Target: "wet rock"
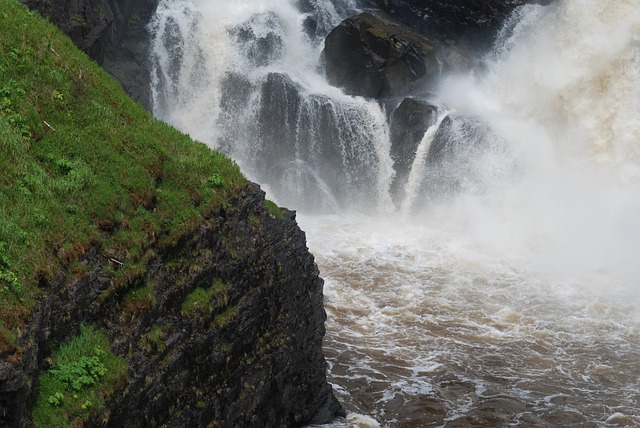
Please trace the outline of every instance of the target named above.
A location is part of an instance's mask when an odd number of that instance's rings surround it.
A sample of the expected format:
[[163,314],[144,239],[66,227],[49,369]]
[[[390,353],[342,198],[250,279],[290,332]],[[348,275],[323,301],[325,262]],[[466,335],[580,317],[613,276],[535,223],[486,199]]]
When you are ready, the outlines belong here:
[[273,13],[256,14],[241,25],[231,30],[231,32],[235,37],[238,44],[238,51],[242,53],[246,59],[248,63],[254,67],[261,67],[269,65],[276,61],[282,56],[284,49],[284,43],[282,39],[282,35],[284,31],[278,17]]
[[79,0],[75,1],[53,0],[22,0],[29,8],[37,11],[61,28],[78,47],[99,63],[118,80],[123,88],[129,95],[143,103],[147,108],[150,104],[149,85],[150,78],[147,57],[147,51],[150,39],[146,26],[157,6],[159,0]]
[[[158,0],[139,0],[130,4],[129,8],[116,14],[116,19],[112,25],[111,32],[104,43],[104,53],[101,64],[120,84],[123,90],[131,97],[140,102],[147,110],[151,109],[149,46],[151,38],[147,25],[156,9]],[[113,25],[118,25],[117,30]]]
[[320,212],[337,212],[341,205],[361,203],[375,205],[376,201],[372,196],[376,181],[376,172],[369,167],[377,162],[373,133],[364,134],[356,125],[370,118],[362,106],[342,103],[322,94],[308,93],[303,86],[286,74],[273,72],[266,75],[264,79],[253,84],[243,78],[235,76],[225,79],[221,89],[223,94],[232,96],[231,100],[221,102],[222,109],[216,126],[221,136],[220,148],[231,156],[241,156],[258,181],[282,190],[279,201],[285,205],[296,202],[307,211]]
[[549,4],[555,0],[459,0],[455,1],[445,0],[371,0],[370,3],[393,15],[414,30],[428,37],[433,37],[443,40],[454,40],[458,43],[464,44],[473,48],[484,50],[490,47],[502,24],[514,9],[525,4]]
[[390,154],[393,161],[396,174],[392,183],[391,191],[396,201],[403,200],[404,194],[403,189],[407,182],[408,176],[415,159],[417,149],[428,128],[436,123],[438,111],[437,107],[423,100],[412,98],[405,98],[393,111],[390,118],[390,133],[391,147]]
[[389,17],[382,14],[366,12],[346,19],[330,32],[325,41],[324,53],[327,78],[332,85],[343,88],[347,93],[372,98],[388,98],[405,94],[411,91],[421,84],[428,85],[438,73],[440,68],[436,54],[436,49],[429,41],[399,25]]
[[424,93],[433,86],[442,72],[464,68],[468,63],[465,53],[459,49],[425,38],[383,13],[366,12],[346,19],[330,32],[325,41],[324,52],[327,78],[331,84],[342,88],[349,94],[381,99],[404,96],[409,93]]

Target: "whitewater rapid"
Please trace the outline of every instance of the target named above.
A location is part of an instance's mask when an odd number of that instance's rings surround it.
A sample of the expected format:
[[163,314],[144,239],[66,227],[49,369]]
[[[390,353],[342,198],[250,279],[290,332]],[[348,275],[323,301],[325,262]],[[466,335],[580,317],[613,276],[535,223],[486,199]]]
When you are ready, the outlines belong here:
[[[439,105],[440,117],[419,145],[402,201],[395,206],[389,193],[394,173],[385,111],[374,101],[346,95],[326,83],[319,67],[323,35],[350,13],[356,3],[315,1],[302,13],[293,1],[161,1],[153,22],[154,114],[234,158],[249,177],[259,182],[271,198],[298,211],[298,219],[323,275],[328,316],[325,350],[329,364],[329,380],[351,416],[333,426],[640,426],[640,225],[640,0],[559,0],[549,6],[523,6],[508,20],[482,70],[446,78],[429,102]],[[485,149],[432,171],[426,155],[437,137],[463,144],[472,140]],[[435,193],[433,183],[454,178],[459,184],[456,192]],[[314,18],[316,33],[308,31],[309,18]]]

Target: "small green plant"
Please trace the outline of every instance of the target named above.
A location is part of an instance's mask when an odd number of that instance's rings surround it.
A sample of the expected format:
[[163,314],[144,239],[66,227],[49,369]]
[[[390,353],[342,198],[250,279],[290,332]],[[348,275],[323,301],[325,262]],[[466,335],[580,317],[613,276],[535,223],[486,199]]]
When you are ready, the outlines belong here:
[[24,290],[22,283],[17,276],[11,269],[11,265],[6,253],[4,242],[0,242],[0,292],[5,293],[9,290],[19,296]]
[[231,320],[236,314],[238,310],[238,306],[231,306],[226,309],[221,313],[217,315],[214,319],[214,323],[218,328],[222,328],[228,325]]
[[98,380],[106,374],[106,368],[102,360],[106,352],[96,345],[91,356],[81,356],[78,360],[70,362],[66,364],[62,364],[56,369],[51,369],[50,372],[54,378],[66,385],[68,389],[78,392],[86,387],[95,385]]
[[250,213],[247,219],[249,224],[254,228],[259,228],[261,225],[260,217],[256,214],[254,213]]
[[58,101],[60,102],[64,101],[64,95],[60,92],[56,90],[55,89],[52,93],[53,98]]
[[198,287],[190,293],[188,294],[183,303],[181,309],[182,315],[197,315],[201,317],[206,316],[212,312],[213,308],[211,301],[211,295],[210,290]]
[[141,342],[146,351],[150,353],[153,352],[162,352],[166,349],[166,345],[164,340],[165,334],[162,326],[158,324],[155,324],[150,331],[143,336]]
[[220,187],[224,185],[225,184],[225,180],[224,179],[221,175],[217,173],[213,173],[212,175],[208,177],[208,183],[213,186],[216,187]]
[[148,283],[141,287],[136,288],[128,292],[122,304],[123,311],[132,315],[140,314],[148,311],[156,302],[156,297],[152,283]]
[[49,404],[50,404],[55,407],[58,407],[62,405],[62,400],[64,399],[64,395],[60,392],[56,392],[55,394],[49,396],[47,400]]
[[9,57],[14,60],[17,61],[19,58],[21,54],[21,53],[20,49],[16,48],[14,48],[9,51]]
[[226,307],[229,303],[229,294],[231,289],[231,285],[219,279],[214,279],[211,286],[207,288],[203,288],[199,287],[192,291],[185,299],[182,305],[181,311],[183,315],[204,317],[208,315],[216,308],[220,309]]
[[231,290],[231,284],[225,282],[220,279],[215,279],[213,282],[210,290],[212,295],[215,299],[218,307],[226,307],[229,303],[229,294]]
[[[14,104],[13,99],[14,99],[26,96],[26,92],[14,79],[10,79],[7,83],[0,88],[0,113],[3,114],[8,124],[18,130],[24,139],[30,138],[31,134],[22,115],[16,112],[16,107]],[[15,49],[10,52],[14,53]]]
[[109,342],[105,335],[88,326],[81,326],[80,335],[62,346],[54,356],[56,362],[53,367],[39,377],[40,392],[36,406],[33,411],[33,419],[35,427],[69,427],[76,418],[87,420],[93,410],[99,407],[104,401],[126,378],[127,363],[109,350]]

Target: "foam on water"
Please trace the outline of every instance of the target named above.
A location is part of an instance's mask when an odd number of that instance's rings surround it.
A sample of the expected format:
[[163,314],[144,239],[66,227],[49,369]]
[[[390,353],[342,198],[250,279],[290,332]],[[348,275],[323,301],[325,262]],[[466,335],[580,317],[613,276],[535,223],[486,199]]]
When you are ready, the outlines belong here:
[[300,220],[325,277],[326,306],[329,315],[326,351],[331,363],[331,381],[341,386],[339,397],[351,410],[371,415],[388,426],[412,422],[415,426],[438,425],[447,421],[479,426],[516,421],[528,425],[556,419],[556,423],[603,423],[617,409],[624,409],[625,414],[638,414],[638,390],[635,380],[640,372],[640,318],[635,304],[622,297],[587,293],[580,286],[532,278],[529,273],[514,269],[509,260],[500,260],[484,252],[467,237],[420,225],[399,224],[392,219],[383,220],[362,216],[349,219],[334,216],[314,217],[301,216]]

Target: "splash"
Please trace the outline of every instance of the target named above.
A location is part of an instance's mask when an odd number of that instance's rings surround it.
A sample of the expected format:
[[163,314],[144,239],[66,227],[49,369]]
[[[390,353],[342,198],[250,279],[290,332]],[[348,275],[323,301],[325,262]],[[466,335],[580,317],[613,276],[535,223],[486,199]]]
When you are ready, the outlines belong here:
[[516,255],[540,273],[579,280],[594,274],[611,274],[627,284],[635,284],[638,277],[637,258],[640,253],[640,230],[635,219],[640,211],[640,122],[637,117],[640,106],[640,89],[635,83],[640,77],[640,4],[636,1],[564,1],[547,8],[524,7],[503,32],[494,57],[488,62],[488,74],[479,78],[453,77],[440,89],[441,100],[459,111],[481,117],[509,147],[501,162],[518,166],[511,176],[494,175],[496,164],[479,159],[486,191],[481,195],[461,195],[452,202],[457,225],[463,225],[487,247],[504,255]]

